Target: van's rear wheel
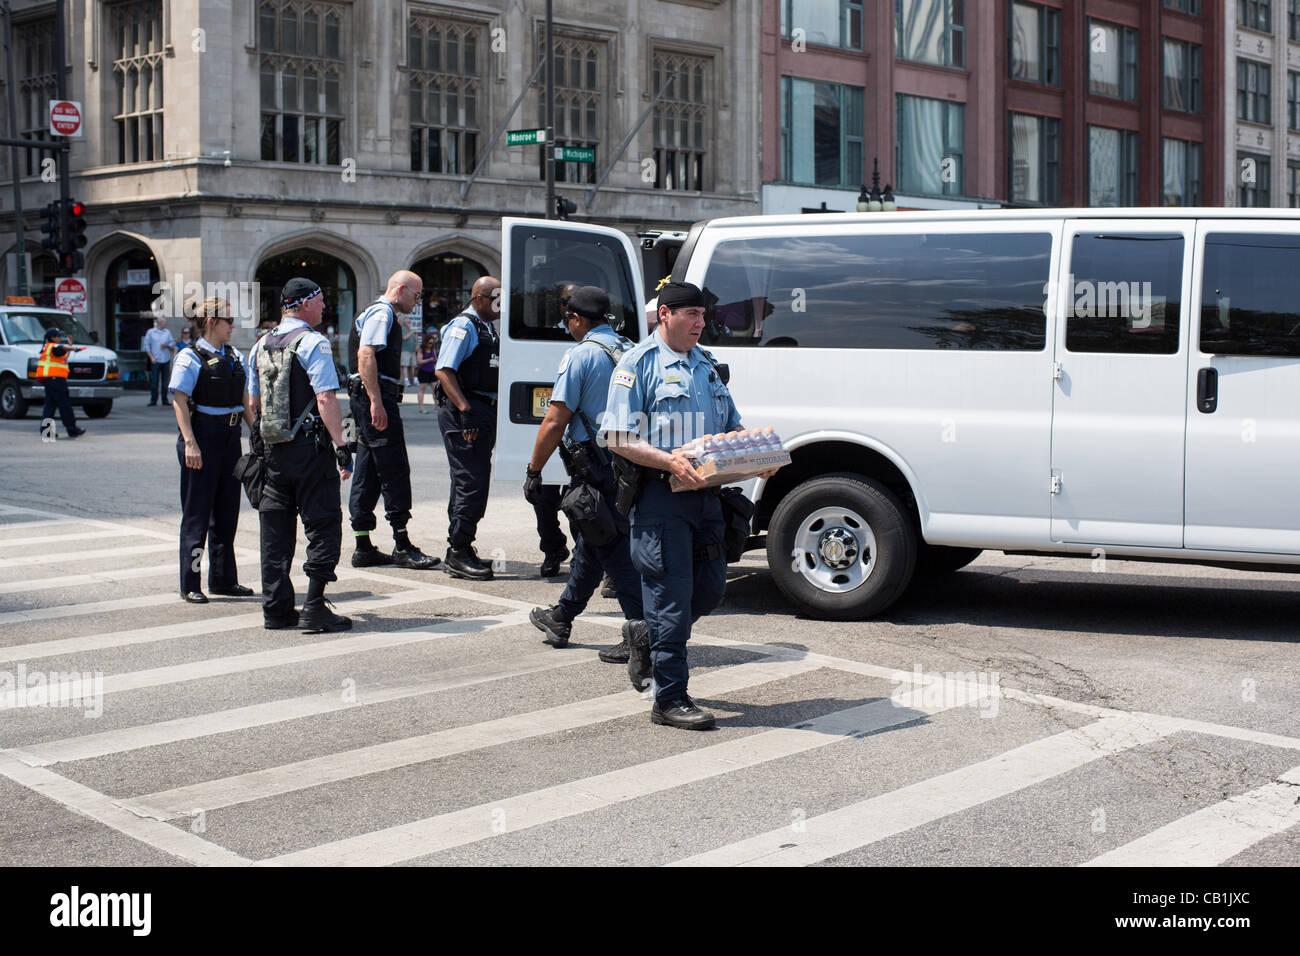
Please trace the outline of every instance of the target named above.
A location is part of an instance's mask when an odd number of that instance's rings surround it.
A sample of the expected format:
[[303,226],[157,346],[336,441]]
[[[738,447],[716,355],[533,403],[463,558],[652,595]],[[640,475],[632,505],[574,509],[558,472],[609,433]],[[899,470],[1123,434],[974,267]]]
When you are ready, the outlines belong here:
[[113,400],[106,400],[104,401],[87,402],[83,406],[84,410],[88,418],[95,419],[101,419],[107,417],[111,412],[113,405]]
[[20,385],[17,379],[11,377],[0,381],[0,417],[7,419],[20,419],[26,416],[28,408],[28,401],[23,398]]
[[768,529],[768,560],[779,589],[805,612],[817,618],[837,620],[866,618],[883,611],[901,595],[911,579],[917,556],[918,540],[910,515],[894,493],[877,481],[860,475],[838,474],[811,480],[795,488],[776,508]]

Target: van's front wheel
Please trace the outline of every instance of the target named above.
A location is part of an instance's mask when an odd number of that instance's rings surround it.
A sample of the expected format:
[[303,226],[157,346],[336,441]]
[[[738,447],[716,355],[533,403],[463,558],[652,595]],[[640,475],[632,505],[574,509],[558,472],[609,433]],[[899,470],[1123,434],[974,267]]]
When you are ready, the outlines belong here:
[[839,620],[866,618],[883,611],[901,595],[912,578],[919,542],[910,516],[895,494],[879,482],[861,475],[839,474],[814,479],[796,487],[776,508],[768,529],[768,560],[779,589],[805,612],[817,618]]

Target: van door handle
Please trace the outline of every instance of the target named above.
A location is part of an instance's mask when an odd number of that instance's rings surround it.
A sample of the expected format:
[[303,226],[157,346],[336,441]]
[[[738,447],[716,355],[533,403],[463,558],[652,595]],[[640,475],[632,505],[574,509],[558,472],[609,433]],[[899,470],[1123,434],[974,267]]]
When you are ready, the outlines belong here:
[[1218,378],[1217,369],[1211,367],[1198,370],[1197,391],[1197,410],[1206,414],[1214,413],[1217,408],[1217,394]]

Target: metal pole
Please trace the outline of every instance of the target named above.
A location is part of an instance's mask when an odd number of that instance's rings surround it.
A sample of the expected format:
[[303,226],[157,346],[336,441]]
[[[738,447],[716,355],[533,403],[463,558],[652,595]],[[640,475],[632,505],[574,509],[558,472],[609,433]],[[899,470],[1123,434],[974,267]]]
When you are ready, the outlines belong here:
[[669,72],[663,84],[636,123],[628,133],[595,184],[587,193],[584,200],[584,209],[589,209],[598,190],[604,183],[615,166],[638,131],[645,122],[676,76],[674,72]]
[[546,0],[545,54],[545,114],[546,140],[544,147],[546,178],[546,200],[545,218],[549,219],[555,217],[554,123],[553,41],[553,0]]
[[[23,210],[21,195],[18,147],[10,145],[10,159],[14,197],[16,244],[17,295],[28,296],[28,282],[24,233]],[[10,136],[17,140],[16,117],[15,84],[14,77],[12,28],[9,1],[5,0],[2,5],[4,20],[4,38],[6,61],[6,78]]]
[[529,78],[523,85],[520,91],[494,135],[484,151],[473,172],[467,180],[461,186],[460,195],[463,202],[467,198],[471,185],[480,174],[488,162],[492,151],[508,127],[511,119],[531,86],[544,66],[544,61],[539,61]]
[[[70,187],[69,180],[70,150],[63,150],[58,153],[58,167],[59,191],[61,204],[60,229],[61,244],[60,253],[60,266],[62,266],[62,258],[71,246],[69,231]],[[56,5],[56,37],[55,56],[57,99],[67,100],[67,80],[65,0],[57,0]]]

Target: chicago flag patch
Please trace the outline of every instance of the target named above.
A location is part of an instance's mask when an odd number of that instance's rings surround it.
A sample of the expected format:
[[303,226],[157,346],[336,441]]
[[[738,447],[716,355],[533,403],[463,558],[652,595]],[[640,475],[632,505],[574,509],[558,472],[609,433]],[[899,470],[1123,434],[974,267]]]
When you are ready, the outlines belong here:
[[623,386],[630,389],[634,384],[636,376],[634,372],[622,369],[618,369],[614,374],[613,379],[613,384]]

